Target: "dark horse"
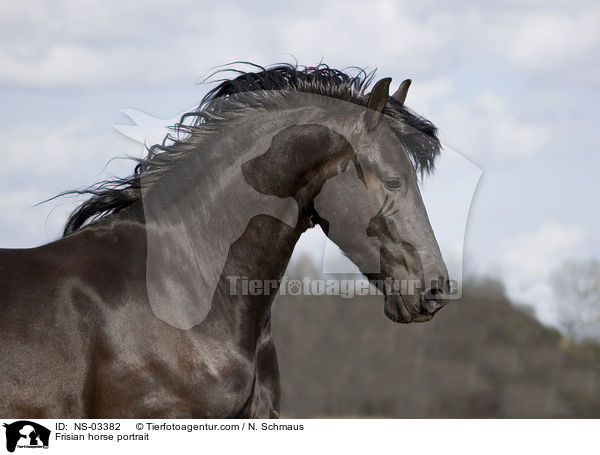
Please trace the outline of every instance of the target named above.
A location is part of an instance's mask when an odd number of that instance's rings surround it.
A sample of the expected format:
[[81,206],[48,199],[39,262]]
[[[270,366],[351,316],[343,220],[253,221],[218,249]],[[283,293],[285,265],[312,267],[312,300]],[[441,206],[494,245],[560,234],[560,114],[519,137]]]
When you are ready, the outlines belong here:
[[[403,106],[410,80],[389,97],[390,78],[380,80],[366,93],[374,74],[359,71],[353,76],[322,64],[314,68],[283,65],[237,73],[231,80],[224,80],[204,98],[199,108],[185,115],[162,144],[151,147],[130,177],[100,183],[78,193],[89,197],[71,214],[61,239],[34,249],[0,249],[1,343],[0,416],[4,418],[36,418],[131,417],[166,418],[278,417],[280,402],[279,370],[271,332],[270,307],[297,240],[306,229],[318,225],[384,294],[384,313],[395,322],[428,321],[445,302],[447,273],[418,188],[418,176],[430,171],[440,148],[434,125]],[[235,276],[270,284],[241,293]],[[418,282],[413,292],[400,292],[389,280]]]

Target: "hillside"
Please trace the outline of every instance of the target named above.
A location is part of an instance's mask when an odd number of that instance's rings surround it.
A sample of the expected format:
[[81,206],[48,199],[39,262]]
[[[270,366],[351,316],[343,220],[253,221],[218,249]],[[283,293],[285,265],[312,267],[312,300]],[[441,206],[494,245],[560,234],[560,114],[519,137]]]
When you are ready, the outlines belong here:
[[375,416],[408,418],[443,417],[469,418],[486,417],[538,418],[557,417],[600,418],[600,347],[593,345],[575,345],[567,343],[559,332],[543,326],[526,311],[511,305],[498,282],[484,281],[465,286],[463,298],[448,304],[430,323],[403,325],[393,323],[384,316],[382,297],[373,296],[348,299],[337,297],[278,297],[273,308],[273,330],[279,357],[283,392],[282,415],[292,417],[333,416]]

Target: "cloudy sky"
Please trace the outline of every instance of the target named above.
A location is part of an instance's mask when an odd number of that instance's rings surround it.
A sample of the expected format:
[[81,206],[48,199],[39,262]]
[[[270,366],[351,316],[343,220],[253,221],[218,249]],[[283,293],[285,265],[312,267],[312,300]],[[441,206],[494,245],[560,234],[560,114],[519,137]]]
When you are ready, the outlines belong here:
[[[31,1],[4,1],[0,6],[0,247],[32,247],[56,238],[74,201],[62,200],[34,207],[37,203],[65,189],[85,186],[111,174],[125,175],[132,165],[119,159],[105,166],[111,157],[144,153],[141,145],[117,132],[113,125],[129,123],[123,109],[147,113],[146,122],[156,122],[156,128],[197,103],[209,87],[197,84],[218,65],[237,60],[250,60],[264,65],[297,58],[300,63],[377,68],[381,77],[392,76],[396,84],[408,76],[414,80],[406,104],[438,125],[443,142],[483,170],[471,208],[465,243],[465,271],[502,277],[513,299],[536,306],[542,318],[551,321],[553,303],[547,275],[565,259],[600,258],[598,195],[600,92],[600,4],[590,1],[472,2],[315,1],[293,2],[257,1],[248,3],[183,1]],[[445,229],[443,222],[434,226],[440,236]]]

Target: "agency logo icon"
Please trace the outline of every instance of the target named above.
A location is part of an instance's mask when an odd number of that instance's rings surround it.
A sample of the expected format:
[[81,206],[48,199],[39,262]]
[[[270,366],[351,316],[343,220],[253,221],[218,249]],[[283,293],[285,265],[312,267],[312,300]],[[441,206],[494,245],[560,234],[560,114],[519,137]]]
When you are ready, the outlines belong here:
[[2,424],[6,429],[6,447],[9,452],[14,452],[16,448],[48,448],[50,435],[51,431],[45,427],[37,423],[30,421],[22,420],[7,424]]

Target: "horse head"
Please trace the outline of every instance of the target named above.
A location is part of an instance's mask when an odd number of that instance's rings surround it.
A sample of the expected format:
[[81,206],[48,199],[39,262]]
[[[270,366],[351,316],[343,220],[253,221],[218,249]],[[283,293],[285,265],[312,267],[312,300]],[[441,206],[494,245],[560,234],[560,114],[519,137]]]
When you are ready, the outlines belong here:
[[391,98],[388,93],[391,78],[379,80],[367,98],[366,105],[325,110],[331,115],[313,118],[311,122],[287,127],[275,135],[267,152],[244,164],[242,170],[247,182],[259,192],[284,198],[295,197],[301,213],[308,214],[357,266],[370,281],[382,290],[385,296],[385,315],[397,322],[427,321],[445,304],[448,281],[448,273],[428,218],[418,185],[418,157],[432,162],[439,150],[438,139],[408,124],[402,116],[407,111],[403,106],[410,81],[405,81]]

